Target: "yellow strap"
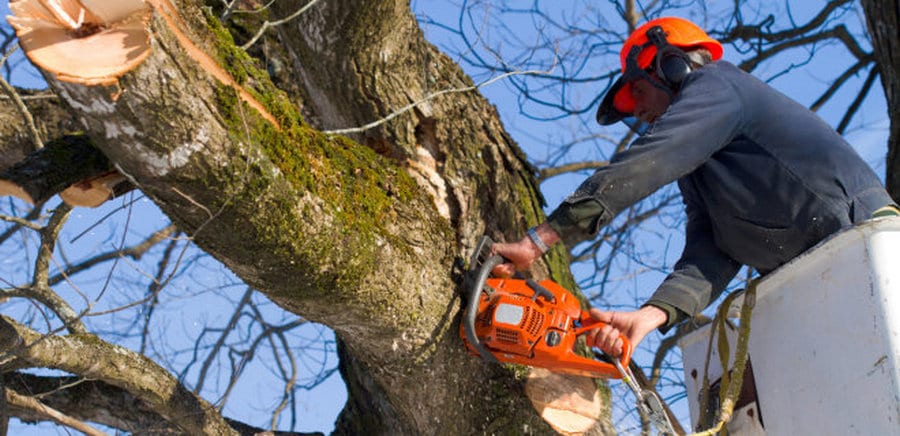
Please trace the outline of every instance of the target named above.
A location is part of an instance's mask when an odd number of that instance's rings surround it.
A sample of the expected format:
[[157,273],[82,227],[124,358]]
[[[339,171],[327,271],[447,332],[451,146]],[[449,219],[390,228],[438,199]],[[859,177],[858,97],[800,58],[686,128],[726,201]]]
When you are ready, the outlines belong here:
[[[753,279],[744,293],[744,299],[741,310],[734,367],[732,368],[733,374],[728,378],[727,364],[729,351],[724,333],[724,327],[720,327],[718,344],[720,352],[720,356],[723,360],[723,374],[720,392],[720,406],[717,423],[710,429],[690,435],[693,436],[711,436],[720,432],[726,423],[730,421],[742,386],[746,364],[748,360],[748,347],[752,310],[755,303],[756,290],[758,281]],[[721,305],[714,322],[724,326],[728,311],[734,296],[738,293],[732,293]],[[704,376],[705,389],[708,390],[708,374]],[[722,357],[723,349],[726,356]],[[701,407],[701,411],[705,410]]]
[[895,205],[891,204],[880,208],[873,212],[872,217],[873,218],[885,217],[890,216],[900,216],[900,209]]

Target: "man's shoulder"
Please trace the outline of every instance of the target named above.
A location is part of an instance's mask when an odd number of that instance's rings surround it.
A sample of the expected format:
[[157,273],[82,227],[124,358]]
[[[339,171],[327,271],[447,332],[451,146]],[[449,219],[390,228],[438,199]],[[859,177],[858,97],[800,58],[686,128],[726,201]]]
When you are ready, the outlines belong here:
[[697,69],[695,72],[699,76],[715,76],[728,78],[752,76],[730,62],[723,60],[717,60],[709,63]]

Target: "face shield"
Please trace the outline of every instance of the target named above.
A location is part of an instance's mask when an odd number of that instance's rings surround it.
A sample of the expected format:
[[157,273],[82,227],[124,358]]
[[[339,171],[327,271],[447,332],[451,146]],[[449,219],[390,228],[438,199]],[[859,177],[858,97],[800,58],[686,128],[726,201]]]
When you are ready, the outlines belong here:
[[[631,94],[631,88],[634,82],[643,79],[655,87],[660,89],[667,93],[674,100],[674,91],[666,82],[665,67],[659,63],[662,56],[671,56],[674,51],[683,54],[679,49],[667,44],[661,28],[655,27],[647,32],[648,40],[645,44],[632,46],[625,60],[625,68],[623,74],[613,85],[603,99],[596,115],[597,122],[602,125],[609,125],[622,120],[637,136],[646,133],[650,126],[633,115],[635,101]],[[654,46],[658,49],[653,59],[646,69],[640,67],[638,60],[640,54],[644,49]]]
[[[613,85],[605,96],[598,110],[596,117],[598,123],[602,125],[610,125],[620,121],[627,125],[635,134],[642,135],[649,129],[649,124],[643,122],[633,115],[634,100],[631,94],[631,85],[638,80],[643,79],[669,93],[673,92],[658,80],[651,76],[649,72],[639,67],[637,58],[645,46],[633,46],[626,59],[626,67],[624,73]],[[624,108],[625,112],[619,108]]]

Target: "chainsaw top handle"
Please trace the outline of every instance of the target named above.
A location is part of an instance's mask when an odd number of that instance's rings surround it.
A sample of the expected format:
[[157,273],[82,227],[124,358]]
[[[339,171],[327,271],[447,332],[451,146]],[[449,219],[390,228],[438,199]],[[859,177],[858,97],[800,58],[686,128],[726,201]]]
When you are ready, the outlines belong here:
[[487,236],[482,236],[470,261],[470,271],[480,264],[474,277],[469,277],[470,286],[464,320],[465,326],[466,339],[478,352],[481,357],[490,362],[499,363],[495,356],[490,352],[478,338],[475,331],[475,323],[479,305],[480,295],[487,279],[494,267],[504,263],[503,257],[489,253],[494,242]]

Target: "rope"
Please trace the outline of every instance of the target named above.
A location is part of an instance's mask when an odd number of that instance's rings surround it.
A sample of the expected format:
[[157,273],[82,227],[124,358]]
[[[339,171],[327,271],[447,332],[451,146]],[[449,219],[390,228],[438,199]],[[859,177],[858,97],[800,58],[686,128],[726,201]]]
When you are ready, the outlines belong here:
[[[733,301],[739,293],[735,292],[728,296],[720,306],[712,327],[718,329],[718,347],[721,365],[723,371],[719,393],[720,403],[717,423],[707,430],[690,435],[693,436],[711,436],[721,431],[727,422],[731,420],[738,397],[741,391],[748,355],[748,348],[752,309],[755,304],[756,289],[758,281],[754,280],[750,282],[745,292],[740,314],[740,325],[738,331],[735,360],[731,376],[726,370],[730,356],[730,352],[726,334],[727,313]],[[704,388],[701,397],[701,414],[708,406],[709,385],[708,372],[712,342],[711,334],[707,355],[704,377]]]

